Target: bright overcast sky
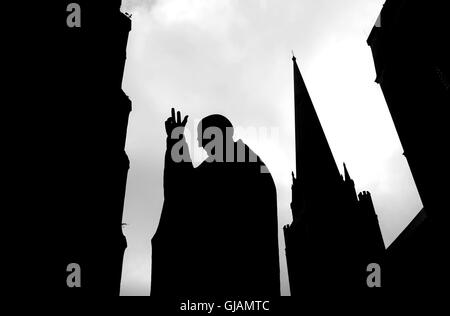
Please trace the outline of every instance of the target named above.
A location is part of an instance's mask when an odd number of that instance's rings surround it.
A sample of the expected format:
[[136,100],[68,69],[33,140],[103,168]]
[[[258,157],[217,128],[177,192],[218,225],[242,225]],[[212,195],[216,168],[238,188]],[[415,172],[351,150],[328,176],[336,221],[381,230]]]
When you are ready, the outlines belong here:
[[[163,203],[162,181],[165,146],[164,122],[174,105],[190,117],[187,129],[193,137],[198,120],[211,113],[219,113],[228,117],[234,125],[245,129],[254,128],[258,134],[240,132],[237,136],[242,139],[263,159],[271,171],[277,186],[278,200],[282,295],[289,295],[282,226],[291,222],[291,170],[295,170],[293,81],[291,51],[295,52],[301,70],[337,163],[342,172],[342,163],[346,162],[358,190],[371,191],[386,245],[390,244],[421,208],[421,203],[390,115],[380,88],[374,81],[375,74],[372,56],[366,40],[385,0],[124,0],[122,11],[132,13],[133,28],[130,34],[123,88],[133,102],[133,110],[130,117],[126,150],[131,161],[124,212],[124,232],[128,241],[122,276],[122,295],[148,295],[150,291],[151,271],[151,239],[157,227]],[[197,149],[193,141],[190,149]]]

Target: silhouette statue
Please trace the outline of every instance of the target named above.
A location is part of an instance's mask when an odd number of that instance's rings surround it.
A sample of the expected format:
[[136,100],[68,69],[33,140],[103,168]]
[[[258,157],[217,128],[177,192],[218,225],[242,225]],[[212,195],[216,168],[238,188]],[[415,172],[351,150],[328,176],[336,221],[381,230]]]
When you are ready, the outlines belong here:
[[276,187],[271,176],[261,159],[241,140],[233,141],[233,127],[230,121],[222,115],[211,115],[201,121],[198,128],[198,144],[208,153],[208,158],[197,168],[193,167],[183,133],[188,117],[181,120],[181,113],[172,109],[172,116],[166,121],[167,143],[164,176],[164,204],[159,226],[152,240],[152,295],[193,296],[280,296],[280,290]]

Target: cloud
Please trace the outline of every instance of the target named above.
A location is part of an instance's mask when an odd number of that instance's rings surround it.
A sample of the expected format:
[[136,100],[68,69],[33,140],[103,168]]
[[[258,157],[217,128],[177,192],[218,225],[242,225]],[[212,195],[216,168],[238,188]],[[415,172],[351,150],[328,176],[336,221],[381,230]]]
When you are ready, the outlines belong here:
[[156,4],[157,0],[123,0],[122,3],[122,10],[125,11],[133,11],[139,9],[144,9],[149,10]]

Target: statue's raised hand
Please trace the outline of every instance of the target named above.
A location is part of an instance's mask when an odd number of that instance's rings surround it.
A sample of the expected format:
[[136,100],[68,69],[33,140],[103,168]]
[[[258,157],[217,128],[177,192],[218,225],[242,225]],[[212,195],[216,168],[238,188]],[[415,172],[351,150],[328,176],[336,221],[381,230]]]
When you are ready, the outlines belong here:
[[177,110],[177,114],[175,117],[175,110],[173,107],[171,110],[171,117],[170,117],[165,121],[165,125],[167,136],[172,139],[178,139],[183,135],[185,126],[186,126],[188,120],[188,116],[185,116],[183,120],[181,120],[181,112]]

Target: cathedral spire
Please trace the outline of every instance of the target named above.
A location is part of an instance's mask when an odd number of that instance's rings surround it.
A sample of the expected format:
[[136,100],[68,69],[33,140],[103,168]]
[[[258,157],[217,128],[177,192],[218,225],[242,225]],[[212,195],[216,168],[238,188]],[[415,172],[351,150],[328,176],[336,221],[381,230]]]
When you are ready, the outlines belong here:
[[302,182],[307,183],[312,190],[323,188],[341,178],[339,171],[333,157],[332,153],[306,86],[297,63],[297,58],[293,54],[294,86],[295,110],[295,130],[296,152],[296,168],[297,178],[300,178]]
[[346,165],[344,162],[344,183],[351,197],[355,197],[357,196],[353,179],[351,178]]
[[345,179],[344,177],[345,181],[347,181],[352,180],[350,176],[347,168],[345,163],[343,164],[344,166],[344,171]]

